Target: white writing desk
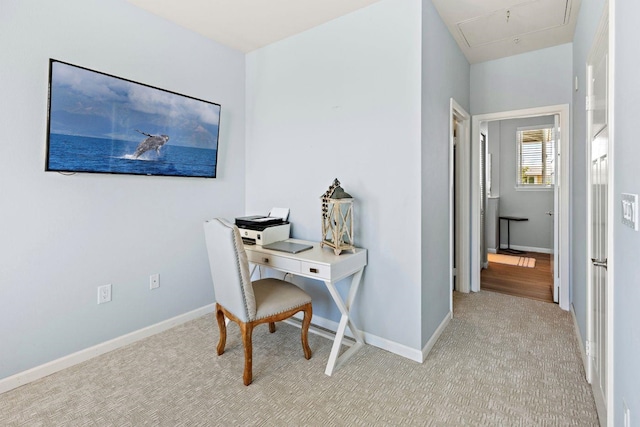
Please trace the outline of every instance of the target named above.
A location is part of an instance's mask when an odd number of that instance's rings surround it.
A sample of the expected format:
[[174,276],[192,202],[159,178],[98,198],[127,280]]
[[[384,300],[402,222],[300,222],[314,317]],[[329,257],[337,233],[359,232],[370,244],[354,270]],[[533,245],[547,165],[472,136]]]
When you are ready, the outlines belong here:
[[[313,245],[313,248],[296,254],[265,249],[258,245],[244,245],[250,263],[271,268],[276,270],[295,275],[319,280],[324,282],[341,314],[341,318],[336,333],[325,372],[326,375],[332,375],[333,371],[341,365],[365,344],[363,333],[354,325],[353,320],[350,316],[350,310],[360,284],[363,271],[367,263],[367,250],[356,247],[354,254],[350,251],[345,251],[340,255],[335,255],[333,250],[320,248],[320,242],[311,242],[293,239],[288,239],[288,241]],[[336,282],[351,276],[351,283],[346,302],[342,299],[335,286]],[[345,333],[347,325],[356,340],[354,345],[339,356],[338,355]]]

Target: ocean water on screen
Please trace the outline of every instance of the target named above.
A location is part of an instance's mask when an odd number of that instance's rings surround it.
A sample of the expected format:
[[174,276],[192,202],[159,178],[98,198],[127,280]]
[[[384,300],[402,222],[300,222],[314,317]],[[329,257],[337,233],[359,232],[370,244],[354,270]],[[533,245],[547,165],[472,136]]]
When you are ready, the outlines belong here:
[[157,154],[155,150],[146,152],[136,159],[133,155],[139,142],[59,134],[51,134],[49,139],[48,156],[48,170],[55,171],[116,173],[150,175],[189,176],[198,177],[214,177],[216,168],[216,150],[165,144]]

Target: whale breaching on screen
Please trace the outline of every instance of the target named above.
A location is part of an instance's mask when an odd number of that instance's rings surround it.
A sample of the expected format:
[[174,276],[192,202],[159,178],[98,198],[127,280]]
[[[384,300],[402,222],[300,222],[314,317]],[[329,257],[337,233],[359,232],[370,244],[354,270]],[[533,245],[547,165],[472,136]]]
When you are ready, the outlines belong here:
[[133,157],[137,158],[144,153],[151,150],[155,149],[158,155],[161,147],[169,140],[169,136],[163,134],[161,135],[152,135],[141,131],[136,129],[136,132],[140,133],[148,137],[140,143],[136,149]]

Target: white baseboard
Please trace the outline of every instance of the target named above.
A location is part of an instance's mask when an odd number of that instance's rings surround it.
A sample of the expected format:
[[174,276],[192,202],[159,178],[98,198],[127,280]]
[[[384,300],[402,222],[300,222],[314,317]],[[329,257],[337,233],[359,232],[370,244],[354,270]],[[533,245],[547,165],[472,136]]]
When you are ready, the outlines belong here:
[[449,312],[445,317],[432,336],[426,344],[423,349],[421,353],[422,358],[420,361],[421,363],[425,361],[429,353],[441,335],[448,325],[450,321],[453,317],[453,313]]
[[[0,380],[0,394],[37,380],[88,360],[185,323],[212,312],[216,309],[214,303],[141,329],[94,346],[60,358]],[[422,363],[451,318],[450,312],[422,351],[380,337],[370,333],[364,332],[366,343],[414,361]],[[339,327],[337,322],[315,315],[312,320],[314,324],[310,328],[310,332],[320,335],[332,340],[336,335],[330,331],[334,331]],[[343,343],[350,346],[353,342],[353,337],[348,328],[345,334],[348,338]],[[300,321],[284,321],[299,327]],[[301,320],[303,314],[299,313],[295,317]]]
[[[512,249],[529,252],[533,252],[550,254],[553,251],[549,248],[544,248],[532,247],[515,245],[511,245],[510,248]],[[507,249],[507,245],[505,244],[501,244],[500,247],[502,249]]]
[[[421,351],[393,341],[388,340],[373,334],[363,331],[366,344],[371,345],[409,359],[417,362],[422,363],[424,359]],[[337,330],[339,323],[313,314],[313,323],[310,328],[309,332],[317,334],[329,339],[333,340],[335,335],[332,331]],[[345,334],[349,339],[342,342],[347,345],[351,345],[354,341],[353,336],[348,328],[346,328]],[[287,323],[300,327],[300,321],[284,321]],[[301,321],[303,315],[299,313],[293,317]],[[319,327],[324,329],[314,328],[314,325]]]
[[424,361],[423,355],[421,351],[393,341],[388,340],[372,334],[365,332],[365,341],[366,343],[390,352],[416,362],[421,363]]
[[164,331],[214,311],[216,304],[211,304],[177,316],[158,323],[85,349],[60,358],[0,380],[0,394],[18,387],[45,377],[54,373],[135,342]]
[[571,315],[573,320],[576,337],[580,351],[582,359],[585,375],[588,379],[589,376],[588,369],[587,357],[584,343],[586,342],[582,338],[577,320],[576,314],[575,313],[573,304],[571,304],[570,309]]

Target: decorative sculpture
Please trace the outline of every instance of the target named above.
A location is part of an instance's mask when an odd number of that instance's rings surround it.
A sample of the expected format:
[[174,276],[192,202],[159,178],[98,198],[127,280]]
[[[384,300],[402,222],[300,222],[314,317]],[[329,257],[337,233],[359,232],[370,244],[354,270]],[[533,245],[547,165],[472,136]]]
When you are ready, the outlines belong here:
[[337,178],[325,193],[321,196],[322,202],[322,236],[321,247],[327,246],[333,249],[335,254],[338,255],[343,251],[350,250],[355,253],[353,226],[354,221],[353,214],[353,199],[351,195],[345,192]]

